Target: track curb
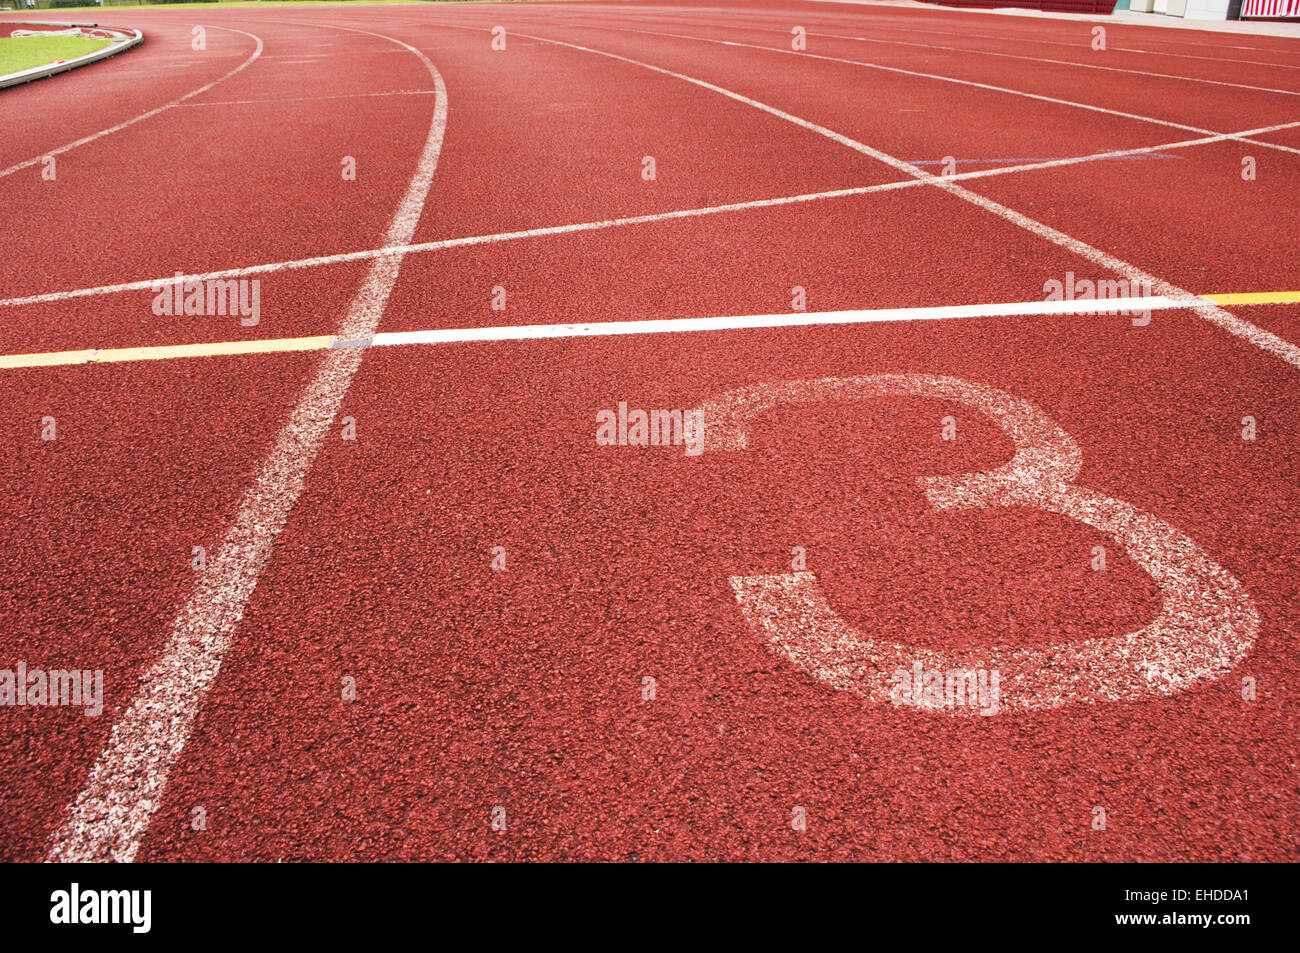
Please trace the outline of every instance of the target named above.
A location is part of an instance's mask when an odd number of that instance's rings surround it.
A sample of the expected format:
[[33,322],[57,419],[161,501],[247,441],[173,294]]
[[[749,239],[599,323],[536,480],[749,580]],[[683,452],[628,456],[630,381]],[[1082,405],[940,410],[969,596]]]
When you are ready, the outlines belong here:
[[[138,29],[130,31],[129,39],[119,42],[113,42],[105,48],[60,63],[50,64],[0,76],[0,89],[24,84],[36,80],[45,78],[102,60],[139,45],[144,39],[142,32]],[[77,23],[54,23],[50,21],[0,21],[0,26],[6,25],[13,26],[31,25],[73,27],[97,27],[97,24]]]

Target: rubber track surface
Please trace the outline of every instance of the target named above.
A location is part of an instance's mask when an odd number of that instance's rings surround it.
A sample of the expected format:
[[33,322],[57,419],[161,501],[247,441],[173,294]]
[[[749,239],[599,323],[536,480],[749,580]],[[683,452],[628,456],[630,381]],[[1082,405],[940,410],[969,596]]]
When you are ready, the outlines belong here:
[[[139,860],[559,859],[576,860],[1297,860],[1300,606],[1300,369],[1185,309],[1159,310],[1145,327],[1122,315],[1043,315],[369,348],[327,432],[133,856]],[[1092,50],[1092,23],[848,4],[683,2],[115,10],[147,43],[110,61],[0,94],[0,171],[58,152],[0,178],[0,300],[378,249],[415,172],[439,98],[419,50],[446,80],[446,132],[413,244],[904,182],[908,173],[776,114],[775,109],[938,175],[947,157],[961,173],[1121,149],[1145,153],[964,180],[966,188],[1195,294],[1296,290],[1300,128],[1168,150],[1154,146],[1300,121],[1300,41],[1106,25],[1108,50]],[[42,860],[199,582],[194,546],[214,554],[324,355],[268,354],[1,370],[0,668],[103,669],[103,716],[55,707],[0,707],[0,860]],[[379,332],[788,313],[799,286],[809,312],[1042,300],[1049,280],[1117,278],[1105,267],[931,184],[408,253],[383,310]],[[1158,617],[1167,594],[1111,534],[1035,505],[936,509],[917,480],[1000,468],[1018,449],[1005,430],[965,400],[922,393],[769,407],[751,421],[748,451],[597,445],[597,413],[618,407],[691,410],[742,387],[880,375],[954,378],[1027,400],[1079,446],[1076,485],[1173,526],[1245,590],[1259,620],[1243,657],[1185,690],[974,714],[884,704],[832,683],[780,651],[746,615],[731,578],[790,573],[800,551],[833,613],[863,636],[959,657],[1121,637]],[[261,271],[259,324],[228,316],[155,315],[150,288],[0,306],[0,354],[336,334],[375,258]],[[1227,306],[1229,313],[1300,346],[1300,305]],[[60,147],[165,106],[157,113],[60,153]]]

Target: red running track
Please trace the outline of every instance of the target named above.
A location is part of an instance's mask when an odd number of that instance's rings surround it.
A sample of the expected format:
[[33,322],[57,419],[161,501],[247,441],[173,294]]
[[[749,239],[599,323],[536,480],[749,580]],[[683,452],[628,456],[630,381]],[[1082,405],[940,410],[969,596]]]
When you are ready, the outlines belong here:
[[[385,347],[0,369],[6,425],[0,545],[0,666],[104,670],[103,715],[56,707],[0,707],[3,860],[482,859],[1296,860],[1298,659],[1300,308],[1287,304],[1156,310],[1144,327],[1121,315],[1023,315]],[[1046,281],[1145,274],[1193,295],[1297,289],[1300,43],[1108,24],[1106,52],[1091,49],[1091,24],[904,7],[790,3],[752,5],[538,4],[122,11],[148,42],[122,57],[0,95],[0,174],[6,253],[0,257],[0,354],[342,334],[790,313],[796,285],[810,312],[1041,301]],[[597,445],[599,410],[700,408],[742,387],[799,393],[823,399],[757,409],[747,450],[724,450],[725,414],[707,417],[705,452]],[[918,709],[878,696],[889,644],[915,659],[989,660],[1004,680],[998,713]],[[261,266],[261,319],[153,315],[149,279]],[[917,480],[996,470],[1033,442],[1056,477],[1022,464],[1023,495],[946,509]],[[795,595],[764,601],[737,579],[815,573],[825,612]],[[1129,155],[962,179],[963,195],[908,171],[969,173],[1128,150]],[[483,242],[365,257],[406,227],[405,245],[483,236]],[[773,206],[762,200],[875,185],[885,189]],[[618,225],[610,220],[737,204],[750,206]],[[1121,642],[1160,619],[1174,635]],[[586,229],[502,237],[505,233],[582,223]],[[1013,438],[1016,407],[1038,422]],[[1279,126],[1246,142],[1214,136]]]

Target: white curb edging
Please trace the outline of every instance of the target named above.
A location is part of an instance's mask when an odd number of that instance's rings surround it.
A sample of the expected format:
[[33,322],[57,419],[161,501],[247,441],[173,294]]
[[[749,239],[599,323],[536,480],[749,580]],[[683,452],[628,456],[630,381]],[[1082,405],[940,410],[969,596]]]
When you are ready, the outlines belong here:
[[[0,76],[0,89],[23,84],[105,59],[138,45],[143,41],[143,35],[139,29],[132,31],[126,40],[112,42],[106,47],[61,63],[49,64],[13,73]],[[96,27],[96,24],[53,23],[49,21],[1,21],[0,26],[11,25],[15,26],[32,25],[74,27]]]

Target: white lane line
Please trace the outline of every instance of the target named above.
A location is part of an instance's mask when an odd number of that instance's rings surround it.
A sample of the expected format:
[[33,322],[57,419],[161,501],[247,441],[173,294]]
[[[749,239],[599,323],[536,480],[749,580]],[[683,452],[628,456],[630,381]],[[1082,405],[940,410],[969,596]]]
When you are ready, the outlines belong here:
[[[1162,119],[1059,98],[942,75],[910,70],[857,60],[720,39],[629,28],[601,27],[600,29],[665,37],[761,51],[837,63],[997,92],[1050,103],[1206,135],[1218,135],[1215,131]],[[1300,154],[1300,149],[1231,135],[1231,139],[1286,152]]]
[[1112,255],[1003,205],[971,191],[949,178],[937,177],[895,157],[822,126],[741,94],[702,80],[617,54],[543,37],[516,33],[538,41],[552,43],[606,57],[684,81],[745,104],[871,157],[918,180],[950,193],[1126,279],[1140,282],[1160,296],[1168,296],[1187,301],[1190,308],[1207,321],[1300,369],[1300,347],[1228,312],[1222,308]]
[[[1050,40],[1036,36],[1018,35],[1013,36],[910,28],[893,25],[889,29],[912,33],[946,35],[961,37],[975,37],[1007,41],[1034,43],[1078,48],[1087,44],[1089,37],[1072,42]],[[1266,66],[1289,69],[1300,69],[1300,65],[1263,61],[1182,53],[1165,50],[1153,50],[1130,48],[1112,48],[1117,52],[1125,52],[1146,55],[1157,55],[1205,60],[1232,65],[1245,64]],[[1286,54],[1285,50],[1244,46],[1220,46],[1216,44],[1196,44],[1186,40],[1178,40],[1179,43],[1207,48],[1237,49]]]
[[[52,861],[132,861],[161,801],[169,771],[184,749],[203,699],[216,679],[225,654],[275,542],[301,492],[307,474],[365,353],[362,347],[327,351],[252,485],[243,496],[233,522],[195,592],[178,615],[160,659],[145,674],[132,705],[117,724],[68,817],[53,836],[47,858]],[[441,75],[424,54],[399,40],[372,34],[402,46],[421,59],[438,90],[432,122],[415,172],[389,226],[385,243],[398,246],[410,241],[422,212],[438,162],[447,116],[447,92]],[[338,331],[340,338],[372,337],[399,274],[401,254],[375,260]]]
[[[448,328],[376,333],[371,337],[349,338],[332,335],[128,347],[108,347],[0,355],[0,368],[11,370],[105,363],[168,360],[383,346],[426,345],[668,333],[710,332],[728,330],[841,325],[1035,315],[1120,314],[1130,316],[1138,327],[1149,322],[1150,311],[1190,308],[1187,300],[1157,296],[1119,296],[1061,301],[1040,299],[1034,301],[915,307],[665,319],[641,319],[624,321]],[[1202,300],[1241,307],[1300,302],[1300,291],[1203,295]]]
[[1085,69],[1100,70],[1220,86],[1292,96],[1300,96],[1300,91],[1260,86],[1128,68],[1107,66],[986,50],[893,40],[835,34],[808,32],[808,36],[913,47],[918,48],[968,53],[1067,66]]
[[[926,28],[906,27],[891,22],[884,29],[912,34],[953,36],[962,38],[977,37],[1012,43],[1023,43],[1060,46],[1076,49],[1086,46],[1092,37],[1086,34],[1073,41],[1050,40],[1037,35],[1015,34],[986,34],[967,31],[949,31]],[[1129,48],[1111,48],[1113,51],[1200,59],[1234,65],[1241,64],[1259,65],[1290,69],[1300,69],[1300,65],[1283,64],[1274,62],[1210,56],[1172,52],[1164,50],[1149,50]],[[1218,44],[1198,44],[1188,40],[1176,40],[1178,44],[1210,49],[1239,49],[1287,55],[1288,51],[1278,49]],[[839,22],[818,24],[819,27],[839,28]],[[788,14],[779,17],[782,21],[790,19]],[[876,27],[876,23],[870,22],[862,25]],[[1100,18],[1092,24],[1103,22]]]
[[[1065,161],[1072,164],[1078,161],[1077,157],[953,157],[954,165],[973,164],[999,166],[1006,164],[1019,165]],[[1182,159],[1183,157],[1152,151],[1146,153],[1113,157],[1120,159],[1155,160],[1170,159]],[[948,159],[923,159],[907,160],[919,167],[944,165]]]
[[[1073,42],[1046,39],[1038,36],[985,34],[966,31],[949,31],[903,27],[895,23],[883,24],[873,21],[846,24],[837,22],[811,24],[820,29],[862,29],[866,27],[904,33],[991,39],[1003,42],[1062,46],[1077,50],[1088,46],[1092,36],[1084,36]],[[1109,51],[1199,59],[1233,65],[1246,64],[1300,70],[1300,65],[1170,52],[1166,51],[1110,47]],[[732,10],[727,10],[728,20],[724,25],[714,22],[675,18],[670,21],[686,27],[712,29],[741,25],[735,18]],[[788,26],[794,24],[789,13],[764,16],[756,12],[746,12],[749,23],[780,23]],[[620,19],[663,24],[668,18],[655,15],[637,16],[630,11],[620,11]],[[1285,54],[1284,50],[1251,47],[1192,44],[1203,48],[1242,49]],[[591,21],[572,14],[564,25],[575,26],[591,26]]]
[[214,106],[261,104],[313,101],[377,97],[416,95],[436,95],[436,90],[396,90],[392,91],[357,93],[317,96],[253,99],[229,101],[209,101],[183,104],[182,108],[200,108]]
[[171,275],[114,284],[10,298],[0,300],[0,308],[51,303],[85,297],[151,289],[156,285],[191,280],[209,280],[325,266],[397,255],[441,250],[672,220],[757,208],[770,207],[912,187],[919,184],[911,181],[900,181],[870,186],[852,187],[813,193],[611,219],[536,228],[385,247],[246,266],[180,276]]
[[[786,313],[758,315],[714,316],[698,318],[652,319],[606,322],[438,329],[374,334],[363,346],[392,346],[675,333],[752,329],[997,317],[1006,316],[1104,314],[1142,310],[1191,309],[1188,300],[1165,296],[1148,296],[1092,300],[1015,302],[965,305]],[[334,346],[350,346],[340,342]]]
[[[808,29],[807,35],[821,37],[978,54],[1104,70],[1283,94],[1300,96],[1300,91],[1256,86],[1238,83],[1128,68],[1112,67],[1019,54],[891,39],[818,32],[813,30],[832,29],[862,29],[862,26],[851,24],[819,24]],[[747,22],[732,22],[730,26],[755,32],[771,32],[789,36],[789,30],[770,24],[770,17]],[[713,25],[694,20],[675,20],[680,27],[710,29]],[[1090,49],[1087,39],[1074,43],[1061,43],[1057,44],[1080,50]],[[981,34],[959,34],[940,31],[907,31],[959,36],[963,38],[986,36]],[[628,15],[627,19],[637,22],[662,23],[662,19],[651,17],[634,18]],[[567,25],[592,25],[579,19],[571,19]],[[1015,38],[1009,37],[997,37],[1004,42]],[[1250,61],[1228,60],[1233,63]],[[886,29],[903,29],[891,26]]]
[[[323,59],[335,60],[342,56],[367,56],[385,54],[401,55],[405,52],[401,50],[386,50],[358,51],[339,51],[331,53],[308,54],[304,53],[286,54],[268,54],[262,58],[269,60],[301,59],[305,60],[312,59],[316,60]],[[288,22],[286,21],[268,21],[272,22]]]
[[1150,55],[1160,55],[1211,61],[1232,64],[1245,64],[1296,70],[1300,69],[1300,65],[1275,63],[1266,61],[1242,60],[1214,57],[1192,54],[1178,53],[1166,51],[1155,51],[1130,48],[1114,48],[1118,52],[1123,52]]
[[263,50],[263,42],[260,37],[244,31],[226,27],[213,28],[241,34],[254,40],[257,46],[251,55],[237,67],[215,80],[163,105],[108,128],[99,131],[41,154],[0,171],[0,179],[41,162],[48,157],[62,154],[103,137],[110,135],[173,108],[227,80],[242,71],[258,59]]
[[[665,212],[449,239],[348,252],[181,275],[169,275],[105,285],[0,299],[0,308],[47,304],[87,297],[137,291],[150,291],[159,286],[181,282],[227,279],[370,260],[394,254],[405,255],[518,240],[568,234],[812,202],[927,186],[929,181],[911,178],[892,182]],[[1153,154],[1234,139],[1243,135],[1256,135],[1300,127],[1300,121],[1174,142],[960,173],[946,177],[946,181],[955,182],[1084,163]]]

